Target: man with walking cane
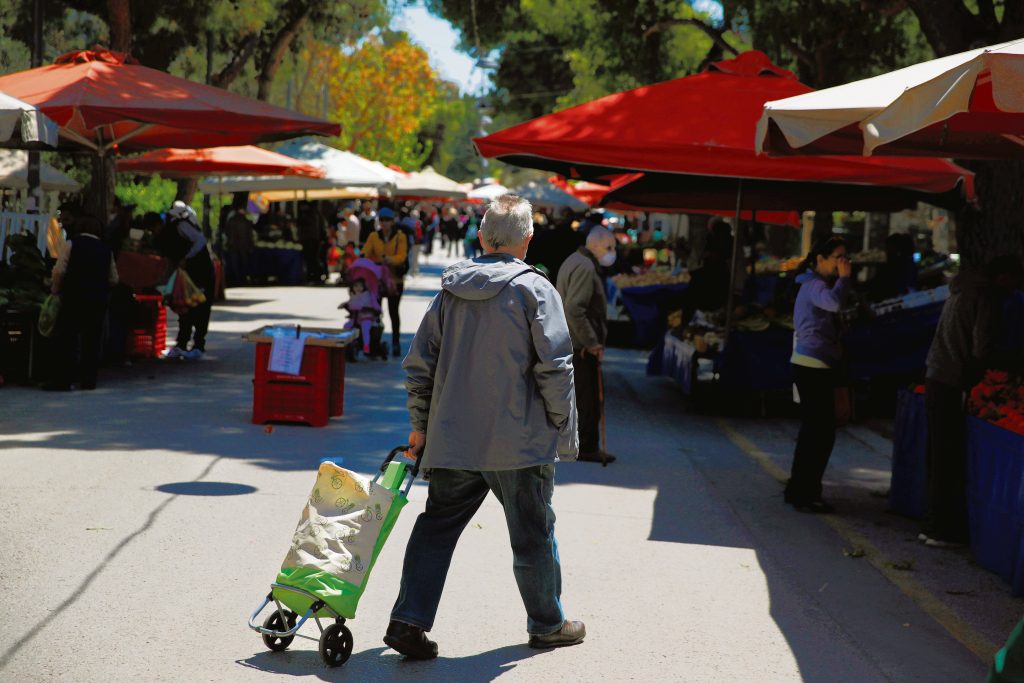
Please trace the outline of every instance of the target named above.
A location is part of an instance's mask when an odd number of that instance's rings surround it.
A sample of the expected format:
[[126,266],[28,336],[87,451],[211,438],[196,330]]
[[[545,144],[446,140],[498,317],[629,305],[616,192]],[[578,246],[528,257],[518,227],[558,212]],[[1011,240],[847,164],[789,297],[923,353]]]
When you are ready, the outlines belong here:
[[479,234],[485,255],[450,266],[442,275],[442,292],[432,301],[403,364],[412,429],[408,454],[419,459],[430,477],[427,502],[414,527],[407,546],[399,594],[383,642],[410,659],[433,659],[438,646],[425,635],[431,630],[454,550],[460,535],[491,491],[504,508],[514,558],[513,569],[527,615],[528,645],[539,649],[581,644],[585,635],[584,623],[565,619],[561,603],[561,575],[552,504],[556,460],[574,459],[578,450],[573,385],[572,347],[559,296],[545,276],[523,261],[533,232],[531,204],[515,195],[502,195],[492,202],[482,221]]
[[557,289],[562,298],[573,348],[573,360],[580,447],[579,460],[607,464],[615,461],[616,457],[606,452],[604,443],[598,443],[604,432],[604,400],[602,364],[607,327],[607,303],[604,284],[597,267],[614,265],[616,254],[616,243],[613,234],[603,227],[595,226],[589,231],[585,246],[581,247],[564,261],[558,272]]

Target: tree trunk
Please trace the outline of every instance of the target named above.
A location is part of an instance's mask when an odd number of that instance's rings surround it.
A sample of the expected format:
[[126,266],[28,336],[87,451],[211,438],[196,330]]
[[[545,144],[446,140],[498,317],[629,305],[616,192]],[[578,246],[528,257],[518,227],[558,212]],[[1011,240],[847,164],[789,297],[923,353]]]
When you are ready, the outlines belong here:
[[259,41],[259,33],[253,33],[246,37],[236,50],[226,66],[220,71],[212,76],[211,84],[217,87],[226,89],[241,73],[245,65],[254,53]]
[[110,31],[111,49],[118,52],[130,53],[132,46],[131,11],[130,0],[106,0],[107,10],[107,18]]
[[983,267],[995,257],[1003,255],[1024,254],[1024,188],[1021,181],[1024,176],[1024,161],[968,161],[960,162],[976,173],[975,183],[980,200],[979,208],[968,207],[957,214],[956,236],[962,264],[969,267]]
[[113,210],[116,182],[116,172],[115,159],[113,155],[100,156],[93,154],[91,157],[92,175],[88,197],[86,201],[86,211],[101,221],[105,227]]
[[262,54],[261,63],[257,65],[259,71],[257,99],[268,101],[273,80],[280,66],[289,47],[312,12],[313,8],[312,3],[301,0],[292,0],[280,13],[288,17],[277,33],[271,40]]
[[186,205],[191,203],[198,188],[198,178],[182,178],[177,181],[177,191],[175,199],[183,201]]

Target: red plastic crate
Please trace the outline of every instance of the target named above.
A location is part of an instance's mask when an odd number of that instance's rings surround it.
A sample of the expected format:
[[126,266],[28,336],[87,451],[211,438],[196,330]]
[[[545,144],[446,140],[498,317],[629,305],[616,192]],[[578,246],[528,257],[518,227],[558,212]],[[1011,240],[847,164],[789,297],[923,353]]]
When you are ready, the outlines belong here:
[[160,357],[166,347],[167,325],[167,315],[162,296],[156,295],[137,295],[136,300],[145,307],[143,312],[139,314],[134,322],[134,327],[127,332],[125,344],[126,353],[130,356],[137,357]]
[[256,346],[253,409],[252,423],[261,424],[271,421],[304,423],[319,427],[326,426],[331,415],[335,413],[332,400],[334,394],[331,349],[319,346],[305,346],[299,376],[273,372],[268,369],[271,344],[259,342]]
[[328,388],[326,383],[287,382],[271,381],[264,382],[254,381],[253,423],[260,424],[272,421],[305,423],[317,427],[327,426],[329,420],[328,407]]
[[272,372],[268,369],[270,357],[271,343],[258,343],[256,347],[255,370],[255,382],[262,382],[274,381],[289,382],[322,383],[326,387],[330,379],[331,371],[330,351],[329,347],[307,345],[304,349],[302,362],[299,375],[294,375]]

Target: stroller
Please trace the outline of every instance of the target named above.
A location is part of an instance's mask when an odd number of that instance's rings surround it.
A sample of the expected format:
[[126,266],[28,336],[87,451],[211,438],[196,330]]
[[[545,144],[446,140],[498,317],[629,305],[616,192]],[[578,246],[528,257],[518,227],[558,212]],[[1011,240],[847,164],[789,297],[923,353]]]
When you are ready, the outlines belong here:
[[[345,620],[354,618],[358,602],[376,560],[395,524],[419,470],[419,462],[411,465],[393,459],[408,446],[400,446],[392,449],[372,481],[328,461],[321,463],[316,484],[302,513],[289,550],[270,592],[249,619],[249,627],[261,634],[265,645],[274,652],[286,650],[304,623],[312,616],[320,630],[319,653],[327,666],[339,666],[349,660],[354,641]],[[256,623],[260,613],[273,601],[275,608],[260,626]],[[320,618],[335,620],[324,628]]]
[[[345,327],[359,327],[364,349],[369,348],[368,357],[388,360],[388,350],[383,341],[384,326],[381,316],[381,298],[393,289],[393,284],[390,269],[365,258],[358,258],[346,269],[343,276],[345,284],[351,288],[358,281],[362,281],[366,291],[376,303],[375,310],[368,306],[356,311],[349,310],[350,318]],[[347,348],[348,360],[355,361],[359,346],[351,343]]]

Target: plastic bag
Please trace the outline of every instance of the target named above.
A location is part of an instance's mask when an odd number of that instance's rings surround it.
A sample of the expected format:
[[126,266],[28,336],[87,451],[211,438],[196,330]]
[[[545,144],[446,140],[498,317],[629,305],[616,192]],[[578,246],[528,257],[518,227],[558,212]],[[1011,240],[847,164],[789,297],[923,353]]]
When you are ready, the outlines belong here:
[[51,294],[47,296],[42,305],[38,321],[38,330],[41,335],[45,337],[51,337],[57,329],[57,322],[61,306],[61,301],[59,295]]
[[171,299],[170,304],[172,309],[179,315],[183,314],[191,308],[201,305],[206,301],[206,297],[202,290],[197,287],[184,269],[179,268],[176,275],[174,286],[171,293]]

